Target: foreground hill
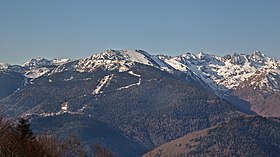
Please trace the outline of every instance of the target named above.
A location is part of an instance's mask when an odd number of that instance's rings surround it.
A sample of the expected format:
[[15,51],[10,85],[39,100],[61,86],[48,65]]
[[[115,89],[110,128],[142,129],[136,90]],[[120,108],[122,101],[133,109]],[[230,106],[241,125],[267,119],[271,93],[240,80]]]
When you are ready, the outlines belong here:
[[165,144],[159,147],[144,155],[144,157],[154,157],[187,156],[246,156],[250,157],[263,156],[269,156],[274,157],[280,155],[280,118],[265,118],[258,116],[252,116],[250,117],[240,117],[233,120],[227,123],[221,124],[215,127],[200,131],[189,134],[183,137]]

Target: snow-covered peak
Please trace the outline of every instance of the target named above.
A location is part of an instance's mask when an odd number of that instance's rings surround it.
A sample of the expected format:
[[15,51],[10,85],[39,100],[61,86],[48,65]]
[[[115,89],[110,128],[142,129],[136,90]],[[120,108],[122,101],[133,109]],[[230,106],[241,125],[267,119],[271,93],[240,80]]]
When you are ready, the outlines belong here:
[[151,55],[144,51],[140,50],[133,50],[129,49],[121,50],[113,50],[111,49],[99,54],[97,54],[92,56],[92,59],[99,60],[124,60],[129,61],[136,62],[148,65],[152,65],[152,64],[149,58],[150,58]]
[[250,57],[253,59],[258,60],[262,60],[266,58],[267,58],[265,54],[264,54],[259,51],[254,51],[251,55]]
[[52,65],[52,61],[41,57],[36,57],[38,58],[34,58],[28,61],[21,65],[24,67],[30,68],[41,67]]
[[37,57],[30,60],[23,64],[22,67],[24,67],[24,69],[22,72],[26,77],[34,79],[39,77],[49,72],[55,68],[56,67],[69,62],[72,60],[68,59],[57,59],[49,60],[41,57]]
[[253,66],[259,67],[267,65],[268,63],[274,60],[275,59],[270,58],[266,56],[260,52],[259,51],[255,51],[254,53],[249,56],[249,60],[250,60]]
[[248,56],[244,54],[240,54],[234,53],[233,55],[229,55],[229,60],[231,64],[242,65],[244,65],[246,61],[247,63],[248,59]]
[[120,71],[126,71],[131,68],[134,64],[135,63],[139,63],[160,68],[166,68],[166,64],[159,59],[155,56],[151,55],[144,51],[140,50],[133,50],[129,49],[119,50],[111,50],[111,49],[99,54],[98,54],[79,60],[78,64],[76,67],[78,71],[92,71],[99,67],[103,67],[107,70],[113,70],[117,69]]
[[9,64],[4,63],[0,63],[0,70],[4,70],[8,68],[9,66]]
[[68,59],[57,59],[49,60],[41,57],[37,57],[30,60],[23,64],[22,65],[23,69],[22,72],[27,78],[31,78],[34,79],[39,77],[51,71],[56,67],[69,62],[72,60]]
[[[240,54],[235,53],[231,55],[227,55],[222,57],[214,55],[209,54],[205,54],[201,52],[196,54],[188,53],[179,56],[171,57],[165,57],[164,61],[174,68],[180,71],[185,72],[191,71],[195,74],[202,80],[214,89],[225,90],[234,89],[247,79],[253,75],[255,75],[257,70],[262,70],[267,72],[267,75],[272,73],[276,75],[280,75],[279,61],[270,58],[266,56],[260,52],[256,51],[252,55]],[[264,78],[268,78],[265,75]],[[269,80],[265,79],[262,81]]]
[[184,64],[189,65],[195,65],[212,64],[224,64],[221,61],[221,57],[215,56],[216,55],[206,54],[202,52],[200,52],[196,54],[188,53],[173,57],[171,57],[171,58],[176,60]]
[[196,55],[198,59],[203,59],[205,56],[206,55],[202,52],[200,52]]

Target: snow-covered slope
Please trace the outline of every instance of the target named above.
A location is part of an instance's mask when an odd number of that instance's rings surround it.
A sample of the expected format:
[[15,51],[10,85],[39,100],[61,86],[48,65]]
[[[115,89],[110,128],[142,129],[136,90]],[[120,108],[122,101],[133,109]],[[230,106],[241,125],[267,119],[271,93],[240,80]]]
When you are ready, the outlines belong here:
[[260,82],[256,82],[256,86],[260,87],[265,85],[272,90],[279,88],[278,83],[275,81],[280,75],[279,61],[275,59],[270,58],[259,52],[255,52],[251,55],[239,54],[235,53],[232,55],[227,55],[223,57],[213,55],[205,54],[201,52],[197,54],[188,53],[179,56],[162,58],[161,59],[176,69],[183,72],[190,70],[194,73],[211,87],[214,89],[225,91],[237,88],[241,84],[245,81],[255,76],[255,75],[259,75],[261,71],[265,72],[263,80],[257,80]]
[[49,66],[53,64],[52,61],[41,57],[36,57],[38,58],[34,58],[28,61],[23,64],[22,65],[22,66],[30,69],[32,68],[36,68],[45,66]]
[[57,59],[49,60],[41,57],[37,57],[30,60],[21,65],[22,66],[24,70],[22,72],[27,78],[31,78],[34,79],[39,77],[49,72],[55,68],[56,67],[63,64],[67,63],[71,61],[70,59]]
[[[98,68],[102,68],[106,70],[116,70],[120,72],[128,71],[137,63],[155,67],[169,72],[173,74],[174,71],[187,74],[189,76],[194,76],[198,81],[203,82],[216,91],[224,92],[245,86],[249,86],[245,82],[251,81],[249,85],[262,89],[266,88],[270,91],[279,91],[280,87],[279,77],[280,75],[280,61],[268,57],[257,51],[250,55],[233,53],[232,55],[220,56],[205,54],[201,52],[196,54],[188,53],[177,56],[151,55],[145,51],[125,49],[126,50],[108,50],[102,53],[93,55],[89,57],[74,61],[67,59],[56,59],[50,60],[40,57],[32,59],[22,65],[22,72],[26,77],[34,79],[46,74],[56,73],[68,70],[73,70],[81,72],[90,72],[94,71]],[[10,66],[7,64],[0,64],[0,69],[6,69]],[[72,62],[74,63],[70,66],[65,64]]]
[[34,79],[39,77],[45,74],[50,71],[50,68],[42,67],[40,68],[35,68],[29,69],[24,71],[24,75],[28,78],[30,78]]
[[98,54],[79,60],[78,64],[76,65],[76,69],[81,72],[89,71],[93,71],[99,67],[105,68],[107,70],[117,70],[120,72],[128,71],[135,63],[139,63],[159,68],[167,69],[166,68],[167,65],[156,57],[151,55],[144,51],[140,50],[130,50],[124,49],[126,50],[108,50],[102,53]]
[[[248,78],[250,80],[250,84],[262,89],[265,87],[270,91],[279,91],[280,86],[279,79],[280,72],[279,68],[280,62],[275,59],[270,58],[257,51],[250,55],[233,53],[232,55],[220,56],[205,54],[201,52],[196,54],[188,53],[177,56],[153,55],[141,50],[134,50],[127,49],[123,50],[108,50],[102,53],[93,55],[89,57],[74,61],[69,59],[56,59],[50,60],[40,57],[32,59],[20,66],[23,68],[22,72],[26,77],[34,79],[46,74],[56,73],[68,70],[73,70],[81,72],[90,72],[94,71],[98,68],[102,68],[106,70],[116,70],[120,72],[128,71],[137,63],[155,67],[173,74],[175,72],[184,73],[195,78],[199,81],[205,83],[214,90],[217,91],[224,92],[245,86],[244,82],[248,82]],[[0,64],[0,69],[6,69],[10,66],[7,64]],[[65,64],[74,62],[70,67]],[[260,81],[260,75],[263,75],[262,79]]]

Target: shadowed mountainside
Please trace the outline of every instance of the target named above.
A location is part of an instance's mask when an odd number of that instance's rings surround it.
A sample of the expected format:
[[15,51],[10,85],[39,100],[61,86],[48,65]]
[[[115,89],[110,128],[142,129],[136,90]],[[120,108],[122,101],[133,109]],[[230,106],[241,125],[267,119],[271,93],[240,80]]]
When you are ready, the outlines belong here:
[[280,125],[280,118],[265,118],[258,116],[251,116],[249,117],[239,117],[227,123],[221,124],[215,127],[200,131],[189,134],[181,138],[174,140],[163,145],[142,156],[144,157],[158,157],[181,156],[248,156],[262,156],[271,157],[278,156],[280,152],[280,131],[279,133]]

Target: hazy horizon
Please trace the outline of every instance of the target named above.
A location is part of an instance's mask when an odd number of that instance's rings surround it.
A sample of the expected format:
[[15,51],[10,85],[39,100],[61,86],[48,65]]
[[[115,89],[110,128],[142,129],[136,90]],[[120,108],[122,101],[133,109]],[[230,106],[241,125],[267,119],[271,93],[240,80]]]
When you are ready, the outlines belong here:
[[113,1],[108,0],[100,1],[82,1],[62,0],[58,1],[28,0],[26,1],[14,0],[0,2],[0,18],[1,22],[0,29],[0,63],[20,64],[32,58],[40,56],[50,59],[55,58],[71,58],[76,59],[89,56],[110,49],[142,49],[152,54],[178,55],[187,52],[196,53],[201,51],[205,53],[219,55],[232,54],[233,52],[250,54],[254,51],[260,51],[270,57],[280,59],[280,20],[278,16],[280,15],[280,1],[274,0],[265,1],[259,0],[248,0],[224,1],[220,0],[206,1],[186,0],[170,1],[150,1],[146,0],[140,1],[131,1],[127,0]]
[[[80,56],[75,58],[59,57],[53,56],[55,57],[49,56],[43,56],[45,55],[38,56],[34,56],[30,58],[26,59],[28,60],[24,60],[21,62],[14,62],[16,63],[10,62],[12,63],[6,62],[0,62],[1,63],[5,63],[9,64],[20,65],[32,59],[41,57],[49,60],[56,59],[74,59],[72,60],[80,59],[91,56],[92,55],[104,52],[105,51],[110,49],[106,49],[106,50],[98,52],[90,53],[88,55],[84,56]],[[227,55],[231,55],[235,53],[240,54],[245,54],[250,55],[254,53],[256,51],[248,52],[234,52],[222,54],[218,54],[205,52],[201,51],[197,52],[193,52],[185,51],[186,52],[172,54],[168,56],[173,56],[180,55],[188,53],[196,54],[202,52],[206,54],[209,54],[219,56],[221,57]],[[153,55],[159,55],[163,54],[164,55],[169,55],[165,53],[156,53],[150,52],[144,49],[137,49],[139,50],[143,50]],[[260,51],[260,52],[264,54],[268,57],[270,58],[274,58],[278,60],[280,59],[267,55],[267,54]],[[116,50],[120,50],[129,49],[133,49],[131,48],[125,48],[123,49],[113,49]]]

